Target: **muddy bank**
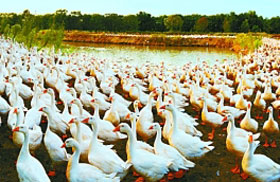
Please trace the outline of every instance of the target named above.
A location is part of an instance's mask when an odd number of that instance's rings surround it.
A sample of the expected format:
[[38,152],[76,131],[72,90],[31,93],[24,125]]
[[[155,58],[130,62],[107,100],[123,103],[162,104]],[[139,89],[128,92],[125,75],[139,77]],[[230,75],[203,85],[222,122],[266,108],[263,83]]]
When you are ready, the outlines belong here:
[[129,34],[114,34],[96,33],[76,31],[69,32],[65,32],[64,41],[71,42],[97,43],[110,44],[121,44],[134,45],[157,46],[190,46],[205,47],[232,48],[234,40],[235,40],[235,36],[219,36],[197,35],[176,35],[154,34],[145,35]]

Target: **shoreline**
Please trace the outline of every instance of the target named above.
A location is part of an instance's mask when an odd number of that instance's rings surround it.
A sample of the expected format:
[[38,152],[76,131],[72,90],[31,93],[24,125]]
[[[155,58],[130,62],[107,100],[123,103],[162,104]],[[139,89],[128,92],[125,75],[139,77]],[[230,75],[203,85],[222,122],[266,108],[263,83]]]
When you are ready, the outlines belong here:
[[63,41],[68,42],[96,43],[107,44],[117,44],[130,45],[153,46],[161,46],[166,47],[172,46],[177,47],[175,46],[190,47],[206,47],[227,48],[233,50],[234,45],[234,41],[237,36],[226,36],[192,35],[176,35],[154,34],[146,34],[142,35],[136,34],[123,34],[101,33],[97,33],[78,31],[65,32]]

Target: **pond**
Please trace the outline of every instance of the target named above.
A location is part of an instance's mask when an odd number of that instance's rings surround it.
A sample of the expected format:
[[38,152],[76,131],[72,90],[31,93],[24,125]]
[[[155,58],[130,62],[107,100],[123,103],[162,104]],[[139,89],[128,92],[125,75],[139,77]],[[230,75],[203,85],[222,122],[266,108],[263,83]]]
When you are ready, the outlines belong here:
[[147,62],[156,64],[163,61],[167,64],[172,65],[181,66],[189,62],[193,62],[195,63],[203,61],[207,61],[210,65],[214,63],[218,60],[220,61],[225,60],[238,59],[238,55],[228,49],[223,48],[203,47],[173,47],[137,46],[127,45],[105,44],[81,43],[65,42],[64,45],[77,48],[81,51],[85,51],[93,54],[97,58],[111,60],[119,60],[133,65]]

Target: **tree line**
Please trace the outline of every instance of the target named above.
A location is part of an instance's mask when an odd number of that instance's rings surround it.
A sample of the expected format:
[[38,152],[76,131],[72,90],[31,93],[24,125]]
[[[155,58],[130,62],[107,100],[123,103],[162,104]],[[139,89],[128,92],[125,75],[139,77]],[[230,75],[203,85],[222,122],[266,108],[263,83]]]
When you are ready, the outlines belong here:
[[[179,15],[181,14],[171,15],[153,16],[150,14],[142,11],[135,15],[126,15],[126,16],[115,14],[116,13],[102,15],[100,14],[83,14],[79,11],[75,11],[69,12],[64,9],[58,9],[54,14],[34,15],[27,10],[20,14],[12,13],[0,13],[0,33],[4,33],[6,29],[13,28],[13,31],[15,31],[26,22],[26,15],[33,19],[32,28],[36,27],[37,30],[57,29],[62,28],[66,30],[77,30],[103,32],[182,32],[180,33],[189,32],[207,33],[214,32],[231,32],[238,33],[257,32],[276,33],[280,33],[280,18],[279,16],[268,19],[257,15],[255,11],[251,11],[239,14],[232,12],[228,14],[221,14],[206,16],[196,14],[190,15]],[[16,28],[12,26],[17,25]]]

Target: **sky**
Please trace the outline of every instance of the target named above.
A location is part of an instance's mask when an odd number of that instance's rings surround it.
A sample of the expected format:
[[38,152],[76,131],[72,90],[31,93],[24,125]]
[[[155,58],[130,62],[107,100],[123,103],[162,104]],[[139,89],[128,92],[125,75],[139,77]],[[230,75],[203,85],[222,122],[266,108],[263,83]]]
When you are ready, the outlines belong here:
[[277,16],[280,16],[280,0],[4,0],[0,0],[0,12],[8,12],[22,13],[25,9],[29,9],[31,13],[36,14],[54,13],[57,9],[67,9],[69,12],[74,11],[79,11],[90,14],[95,13],[103,14],[110,13],[116,13],[121,15],[136,14],[140,11],[144,11],[153,15],[153,16],[177,14],[188,15],[192,14],[213,15],[223,13],[229,13],[233,11],[238,14],[252,10],[256,11],[257,14],[262,16],[265,18],[269,18]]

